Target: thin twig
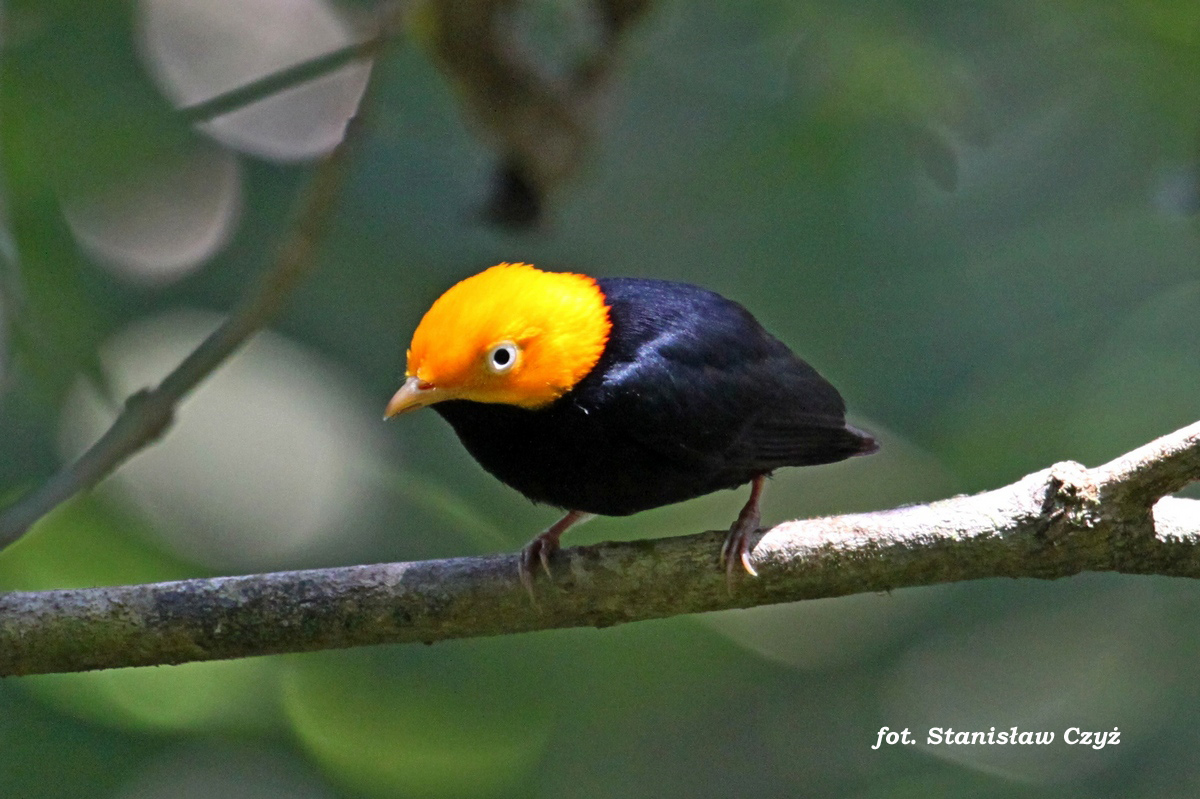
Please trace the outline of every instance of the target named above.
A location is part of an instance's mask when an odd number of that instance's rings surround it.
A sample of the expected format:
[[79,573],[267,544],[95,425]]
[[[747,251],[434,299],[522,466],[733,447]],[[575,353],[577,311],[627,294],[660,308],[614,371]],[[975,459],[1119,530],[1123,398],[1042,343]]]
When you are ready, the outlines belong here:
[[[556,628],[609,625],[690,613],[1001,576],[1056,578],[1093,570],[1200,578],[1200,501],[1158,496],[1160,491],[1200,479],[1200,426],[1198,422],[1111,463],[1091,470],[1074,463],[1061,463],[998,490],[891,510],[785,523],[763,533],[751,552],[760,577],[741,576],[731,595],[716,561],[725,531],[671,538],[570,548],[554,555],[552,580],[539,580],[537,605],[531,605],[518,578],[517,555],[506,555],[363,566],[140,585],[0,595],[0,676],[185,662],[398,642],[425,642]],[[1159,477],[1181,465],[1187,468],[1167,482]]]
[[[143,389],[130,396],[114,423],[83,455],[0,513],[0,549],[19,539],[33,524],[68,498],[94,487],[129,458],[160,438],[171,424],[177,404],[240,347],[274,317],[294,289],[316,265],[319,243],[335,210],[336,199],[346,170],[347,153],[355,130],[362,125],[356,120],[348,128],[345,138],[317,165],[296,219],[270,267],[223,323],[155,387]],[[310,62],[253,83],[184,112],[198,118],[230,111],[239,103],[251,102],[265,91],[282,89],[301,74],[314,78]],[[376,36],[352,49],[354,58],[366,58],[387,45],[403,14],[402,6],[391,6]],[[351,57],[341,52],[315,60],[330,70]],[[369,100],[365,95],[359,105],[359,119]]]
[[241,86],[198,103],[182,108],[179,112],[185,121],[192,123],[204,122],[247,106],[285,90],[331,73],[350,62],[375,58],[381,43],[381,36],[377,35],[365,41],[355,43],[267,75]]

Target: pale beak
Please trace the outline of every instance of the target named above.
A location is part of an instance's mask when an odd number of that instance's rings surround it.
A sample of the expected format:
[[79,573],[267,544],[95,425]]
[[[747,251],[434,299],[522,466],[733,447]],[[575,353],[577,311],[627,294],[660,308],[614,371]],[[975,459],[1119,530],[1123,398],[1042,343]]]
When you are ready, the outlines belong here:
[[391,399],[385,410],[385,419],[420,408],[446,398],[445,394],[428,383],[422,381],[416,377],[409,377]]

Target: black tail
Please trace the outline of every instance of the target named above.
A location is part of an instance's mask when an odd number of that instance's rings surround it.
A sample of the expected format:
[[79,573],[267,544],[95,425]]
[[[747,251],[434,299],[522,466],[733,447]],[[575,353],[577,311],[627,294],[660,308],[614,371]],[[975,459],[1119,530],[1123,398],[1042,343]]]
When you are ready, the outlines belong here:
[[860,456],[872,454],[880,450],[880,442],[870,434],[851,425],[847,424],[845,429],[853,438],[852,446],[856,447],[849,453],[848,457]]

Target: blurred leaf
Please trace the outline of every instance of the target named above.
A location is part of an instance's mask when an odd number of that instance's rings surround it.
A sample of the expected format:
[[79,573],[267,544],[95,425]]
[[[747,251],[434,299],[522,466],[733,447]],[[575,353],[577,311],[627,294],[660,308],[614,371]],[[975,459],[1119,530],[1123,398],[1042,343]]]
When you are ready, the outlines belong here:
[[[269,658],[234,661],[32,677],[22,680],[21,685],[46,702],[76,716],[118,726],[163,729],[261,728],[273,718],[275,674],[279,663]],[[24,537],[0,554],[0,586],[5,590],[37,590],[154,582],[195,576],[195,570],[147,545],[148,532],[138,532],[139,523],[118,513],[105,503],[86,496],[59,507]]]
[[882,25],[871,19],[845,17],[835,12],[821,21],[826,25],[818,49],[824,65],[829,71],[830,83],[827,98],[832,105],[854,116],[885,116],[901,121],[938,119],[960,102],[960,90],[954,78],[956,62],[950,53],[939,48],[933,40],[898,26]]
[[957,154],[949,140],[938,132],[927,126],[913,126],[909,132],[911,144],[916,158],[932,181],[943,191],[950,192],[957,188],[959,168]]
[[120,669],[72,674],[40,675],[23,679],[21,685],[32,694],[65,712],[97,723],[148,731],[231,731],[263,733],[277,722],[277,682],[280,664],[278,658],[251,658],[238,660],[183,664],[175,666]]
[[81,722],[78,718],[58,713],[20,687],[24,680],[5,680],[0,688],[0,740],[3,745],[3,766],[0,770],[0,796],[28,799],[64,799],[68,797],[112,797],[129,776],[139,770],[147,756],[151,756],[166,744],[137,733],[125,734],[110,727]]
[[293,752],[287,751],[273,741],[261,746],[243,741],[205,741],[196,744],[177,746],[162,756],[154,759],[115,796],[119,799],[285,799],[335,799],[335,795],[323,780]]
[[[1193,58],[1200,59],[1200,53],[1196,49],[1200,44],[1200,6],[1190,0],[1121,0],[1106,5],[1115,18],[1126,24],[1120,31],[1127,35],[1139,32],[1152,36],[1159,44],[1177,46],[1192,53]],[[1095,9],[1092,4],[1083,4],[1084,8]]]
[[1065,428],[1081,459],[1087,463],[1098,463],[1200,419],[1200,282],[1189,281],[1166,290],[1142,304],[1111,330],[1094,352],[1091,364],[1074,386],[1075,406]]
[[377,796],[484,796],[505,794],[526,779],[539,760],[550,735],[550,719],[542,709],[523,701],[524,691],[507,691],[501,682],[472,680],[472,673],[419,675],[419,679],[397,679],[346,663],[349,659],[323,660],[293,661],[284,684],[284,705],[300,743],[341,782]]
[[502,529],[494,522],[479,512],[477,505],[434,478],[422,475],[410,469],[403,471],[391,471],[385,477],[388,484],[396,494],[440,520],[444,521],[470,539],[475,545],[484,550],[508,548],[511,544],[511,535]]
[[147,543],[151,538],[149,531],[141,530],[141,523],[116,511],[108,504],[92,497],[81,497],[64,504],[47,516],[22,538],[0,553],[0,590],[41,590],[152,582],[197,576],[196,569],[168,556]]
[[145,73],[133,42],[133,3],[95,3],[89,0],[53,0],[44,3],[28,2],[11,3],[13,13],[36,21],[26,24],[32,31],[15,46],[0,49],[0,95],[5,113],[0,118],[9,190],[18,196],[42,196],[67,186],[82,190],[106,185],[111,176],[125,174],[148,158],[177,149],[192,138],[191,126],[166,103]]
[[[1088,775],[1102,776],[1121,770],[1123,760],[1133,757],[1137,741],[1149,741],[1164,726],[1173,693],[1187,681],[1185,665],[1192,657],[1171,644],[1177,635],[1168,618],[1178,595],[1163,580],[1127,580],[1116,574],[1089,575],[1073,583],[1022,580],[1018,602],[1003,602],[1014,583],[977,582],[963,588],[956,597],[992,591],[1004,610],[988,608],[981,618],[970,612],[958,614],[914,641],[891,674],[881,716],[919,731],[913,750],[988,773],[1034,783],[1070,783]],[[928,743],[924,731],[937,726],[964,731],[1006,730],[1015,725],[1022,731],[1054,732],[1054,745],[951,745]],[[1119,727],[1123,745],[1098,748],[1064,744],[1063,732],[1072,726],[1099,732]]]
[[931,796],[969,796],[975,799],[1005,799],[1009,798],[1034,799],[1041,797],[1048,799],[1069,799],[1077,794],[1064,790],[1061,785],[1048,789],[977,772],[949,772],[945,770],[930,769],[921,773],[898,776],[888,776],[875,782],[870,788],[852,795],[852,799],[924,799]]
[[11,323],[16,351],[55,402],[81,370],[99,386],[103,384],[95,350],[106,318],[102,297],[59,212],[58,195],[64,189],[83,193],[104,187],[113,177],[144,169],[156,158],[186,145],[192,132],[157,95],[137,60],[132,44],[130,8],[122,3],[91,3],[84,0],[60,0],[43,4],[15,3],[13,11],[26,31],[15,46],[0,49],[0,182],[5,188],[21,293],[10,302],[17,311]]
[[11,325],[13,348],[20,362],[31,371],[52,402],[56,402],[81,372],[96,386],[109,395],[96,350],[100,336],[98,313],[80,273],[82,266],[77,249],[61,216],[56,202],[25,202],[19,197],[12,203],[11,218],[20,274],[20,298],[13,304],[16,309]]
[[1133,78],[1129,86],[1140,102],[1154,117],[1156,135],[1170,141],[1168,151],[1176,158],[1195,157],[1197,116],[1195,75],[1200,74],[1200,5],[1190,0],[1117,0],[1100,4],[1077,0],[1073,0],[1067,6],[1089,22],[1088,28],[1098,28],[1094,41],[1094,54],[1110,64],[1116,61],[1127,76]]

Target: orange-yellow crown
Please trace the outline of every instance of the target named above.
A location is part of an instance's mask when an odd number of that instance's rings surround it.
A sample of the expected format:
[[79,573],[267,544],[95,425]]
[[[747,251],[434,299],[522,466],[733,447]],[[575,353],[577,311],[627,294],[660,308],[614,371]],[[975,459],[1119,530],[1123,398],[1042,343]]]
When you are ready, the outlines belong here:
[[429,396],[421,405],[444,399],[466,399],[482,402],[512,404],[531,409],[547,405],[571,389],[592,370],[606,346],[611,326],[606,298],[593,278],[578,274],[544,272],[528,264],[502,263],[455,284],[433,303],[417,327],[407,357],[407,376]]

